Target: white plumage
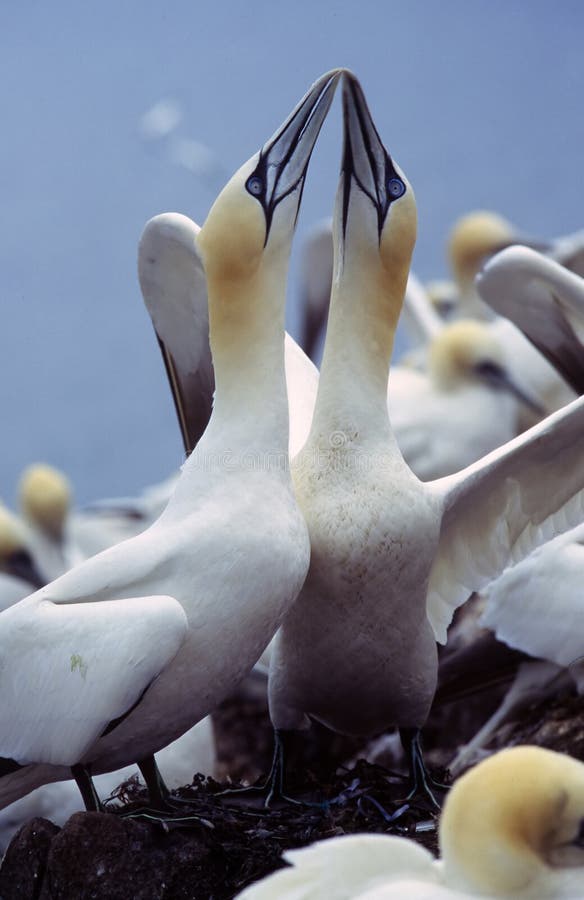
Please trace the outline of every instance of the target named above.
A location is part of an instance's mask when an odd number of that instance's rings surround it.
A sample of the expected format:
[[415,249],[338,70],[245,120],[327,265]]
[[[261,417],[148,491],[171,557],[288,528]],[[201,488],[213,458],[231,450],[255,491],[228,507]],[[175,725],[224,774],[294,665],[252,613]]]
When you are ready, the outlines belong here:
[[0,778],[0,805],[5,805],[41,783],[70,776],[66,767],[80,763],[98,774],[146,758],[179,736],[211,710],[252,667],[301,587],[307,569],[310,549],[305,525],[294,499],[288,464],[288,417],[284,363],[285,276],[302,187],[312,149],[331,102],[340,72],[332,72],[319,79],[270,141],[238,171],[218,197],[198,237],[209,288],[210,327],[216,383],[214,412],[204,435],[185,464],[176,489],[162,515],[145,532],[86,561],[0,616],[2,667],[0,674],[0,754],[25,766]]

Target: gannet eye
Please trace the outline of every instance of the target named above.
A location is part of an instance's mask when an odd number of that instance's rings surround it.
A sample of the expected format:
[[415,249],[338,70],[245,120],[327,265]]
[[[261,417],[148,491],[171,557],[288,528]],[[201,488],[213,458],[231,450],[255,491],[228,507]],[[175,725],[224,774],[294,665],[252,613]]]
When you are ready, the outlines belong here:
[[396,199],[402,196],[405,192],[405,185],[400,179],[396,178],[391,178],[388,183],[387,186],[388,193],[392,199]]
[[246,183],[246,188],[253,196],[257,196],[261,195],[264,189],[264,184],[262,179],[255,175],[251,175],[248,179]]

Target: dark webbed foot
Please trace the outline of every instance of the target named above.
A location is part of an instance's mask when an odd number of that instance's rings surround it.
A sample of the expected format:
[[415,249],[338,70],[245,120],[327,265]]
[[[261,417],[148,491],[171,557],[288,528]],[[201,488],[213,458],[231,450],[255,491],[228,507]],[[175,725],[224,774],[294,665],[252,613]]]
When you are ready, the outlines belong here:
[[322,806],[322,805],[299,800],[289,796],[284,791],[286,756],[290,741],[295,732],[288,730],[274,730],[274,752],[270,772],[263,784],[240,788],[227,789],[221,792],[216,796],[242,795],[247,793],[265,795],[264,807],[269,808],[274,800],[281,800],[299,806]]

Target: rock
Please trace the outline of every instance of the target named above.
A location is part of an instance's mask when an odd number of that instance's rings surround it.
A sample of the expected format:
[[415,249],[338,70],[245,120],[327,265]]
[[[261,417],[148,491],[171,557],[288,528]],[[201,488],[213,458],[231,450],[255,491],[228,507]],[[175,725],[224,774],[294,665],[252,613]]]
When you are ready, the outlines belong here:
[[38,896],[44,879],[50,847],[53,839],[60,829],[45,818],[34,818],[19,829],[8,847],[0,868],[0,900],[32,900]]
[[52,843],[47,862],[47,869],[39,900],[68,900],[79,897],[89,900],[148,900],[208,897],[210,893],[197,893],[197,882],[202,879],[203,864],[209,852],[204,840],[200,841],[196,830],[165,833],[160,825],[153,825],[147,821],[90,812],[74,814]]

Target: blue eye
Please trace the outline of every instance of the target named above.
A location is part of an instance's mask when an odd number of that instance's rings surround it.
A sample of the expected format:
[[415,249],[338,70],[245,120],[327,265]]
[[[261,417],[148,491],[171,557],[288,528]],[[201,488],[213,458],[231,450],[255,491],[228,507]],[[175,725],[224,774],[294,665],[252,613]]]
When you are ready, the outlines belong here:
[[261,178],[257,176],[253,175],[247,180],[246,185],[247,189],[252,195],[257,196],[261,195],[264,189],[264,184]]
[[396,199],[402,196],[405,192],[405,185],[400,179],[396,178],[391,178],[388,182],[387,186],[387,190],[389,195],[392,199]]

